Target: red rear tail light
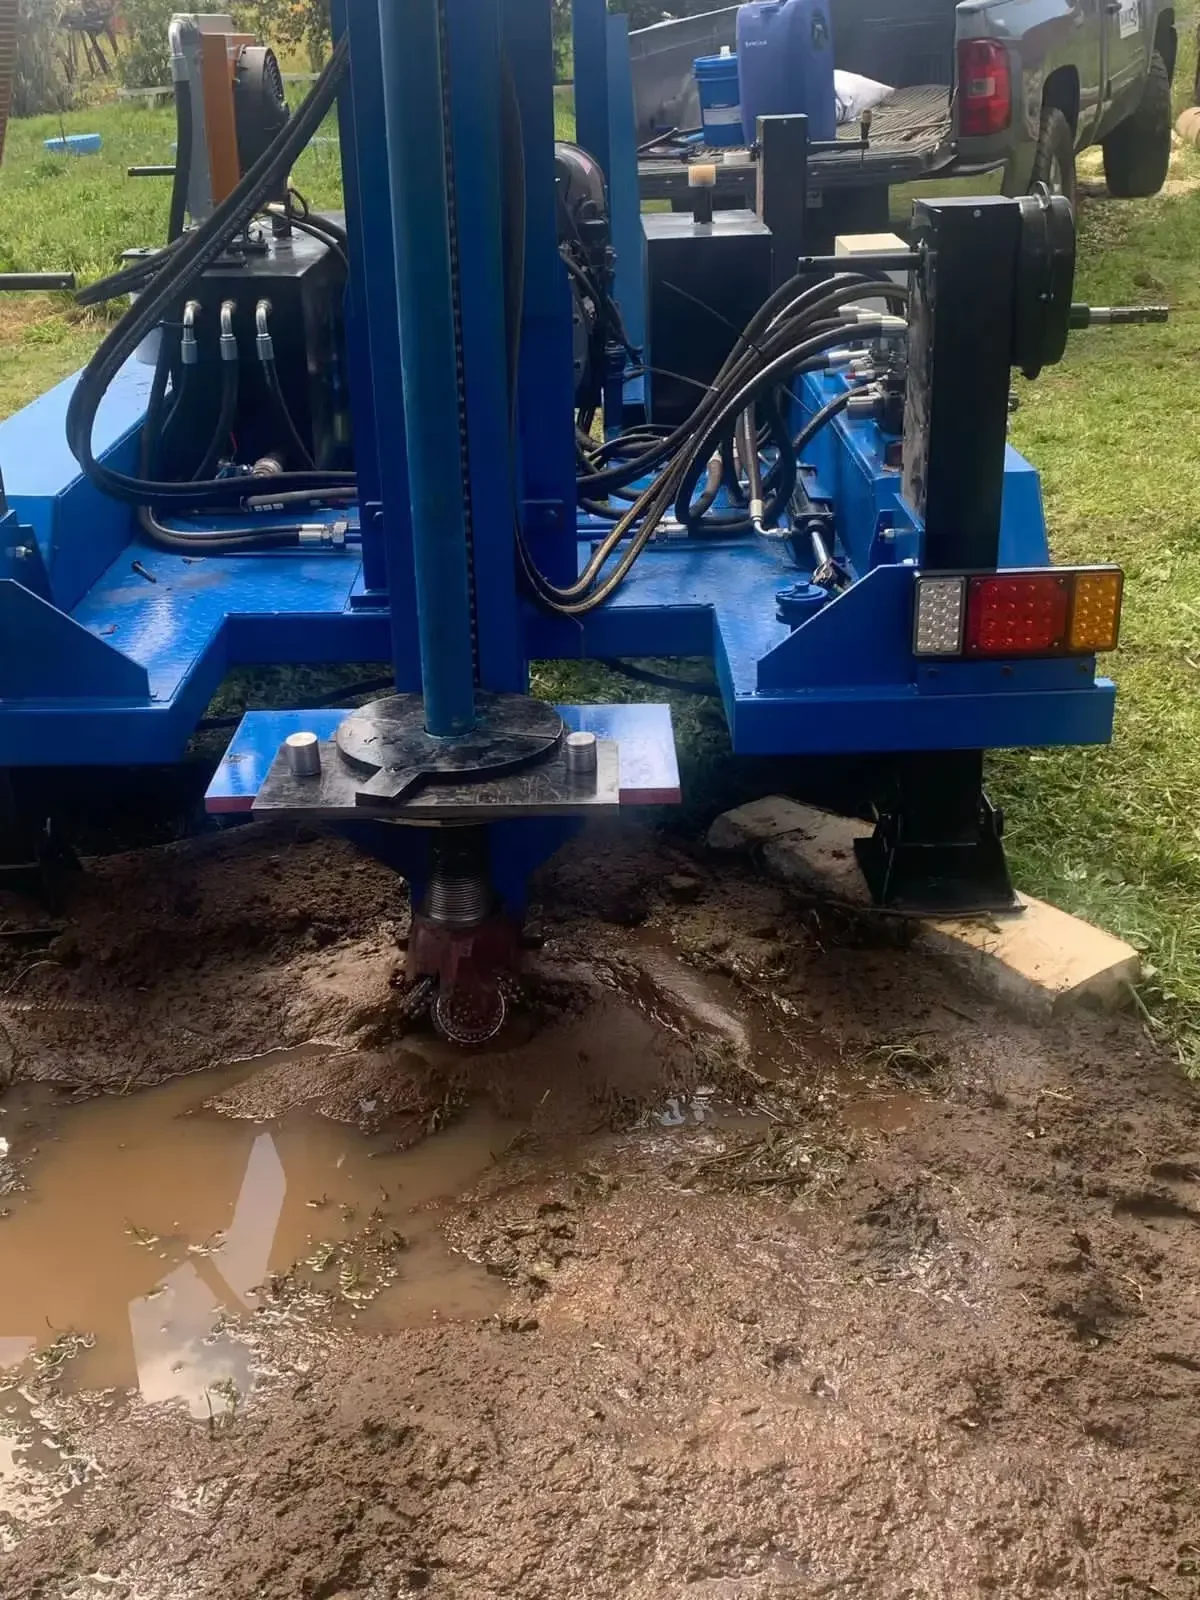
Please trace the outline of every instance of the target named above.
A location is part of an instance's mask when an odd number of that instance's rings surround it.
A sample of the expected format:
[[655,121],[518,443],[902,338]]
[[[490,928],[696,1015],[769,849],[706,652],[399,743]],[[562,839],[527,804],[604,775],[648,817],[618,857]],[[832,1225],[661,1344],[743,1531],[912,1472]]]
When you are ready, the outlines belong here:
[[1070,588],[1065,576],[1045,575],[973,577],[968,582],[966,613],[965,652],[966,656],[1013,656],[1050,653],[1066,644]]
[[1008,51],[1002,43],[988,40],[964,40],[958,44],[958,132],[964,136],[984,136],[1000,133],[1008,127],[1011,119],[1011,83]]

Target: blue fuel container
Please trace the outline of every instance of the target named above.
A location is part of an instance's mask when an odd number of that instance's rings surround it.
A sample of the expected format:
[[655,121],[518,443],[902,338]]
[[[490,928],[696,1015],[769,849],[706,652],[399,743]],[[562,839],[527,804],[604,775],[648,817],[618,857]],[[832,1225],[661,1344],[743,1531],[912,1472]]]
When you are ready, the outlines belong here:
[[694,73],[698,91],[704,142],[711,146],[737,146],[744,143],[742,115],[739,97],[739,73],[737,56],[727,52],[722,54],[695,58]]
[[834,88],[834,54],[829,0],[753,0],[739,7],[736,25],[741,111],[747,141],[753,142],[758,116],[807,114],[810,140],[833,140],[836,136],[836,112]]

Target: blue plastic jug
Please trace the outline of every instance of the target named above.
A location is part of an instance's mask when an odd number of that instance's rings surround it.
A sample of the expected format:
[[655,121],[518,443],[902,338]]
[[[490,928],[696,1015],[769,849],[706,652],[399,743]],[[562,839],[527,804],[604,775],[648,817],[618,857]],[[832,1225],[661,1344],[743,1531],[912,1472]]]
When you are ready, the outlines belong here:
[[810,140],[830,140],[836,137],[833,42],[829,0],[753,0],[739,8],[736,29],[742,119],[747,141],[753,142],[758,116],[807,114]]

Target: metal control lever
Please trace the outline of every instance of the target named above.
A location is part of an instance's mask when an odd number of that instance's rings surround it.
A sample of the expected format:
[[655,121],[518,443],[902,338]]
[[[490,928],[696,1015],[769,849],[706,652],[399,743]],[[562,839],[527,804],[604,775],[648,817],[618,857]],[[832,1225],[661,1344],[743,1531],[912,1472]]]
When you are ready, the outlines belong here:
[[1070,308],[1069,326],[1073,329],[1081,329],[1095,326],[1152,323],[1165,323],[1169,318],[1169,307],[1165,305],[1119,306],[1092,306],[1074,302]]
[[836,272],[907,271],[920,265],[923,259],[920,250],[864,252],[852,255],[801,256],[797,261],[797,274],[819,274]]
[[25,273],[9,272],[0,274],[0,291],[31,291],[74,290],[76,286],[75,273],[65,272],[55,272]]

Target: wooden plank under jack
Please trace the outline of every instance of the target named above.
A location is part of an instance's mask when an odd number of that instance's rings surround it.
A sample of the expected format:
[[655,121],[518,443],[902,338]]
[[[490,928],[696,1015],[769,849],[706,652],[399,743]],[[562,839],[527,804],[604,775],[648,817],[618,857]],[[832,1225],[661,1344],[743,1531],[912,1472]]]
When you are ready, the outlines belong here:
[[[917,925],[919,945],[1004,1002],[1026,1013],[1045,1016],[1085,1004],[1111,1008],[1128,1003],[1142,970],[1139,954],[1123,941],[1038,899],[1021,895],[1024,911],[1014,916],[959,919],[921,919]],[[853,840],[869,830],[864,822],[834,815],[780,796],[769,796],[718,816],[709,830],[708,845],[716,850],[752,852],[760,857],[769,874],[798,892],[865,912],[888,915],[874,907],[855,860]]]

